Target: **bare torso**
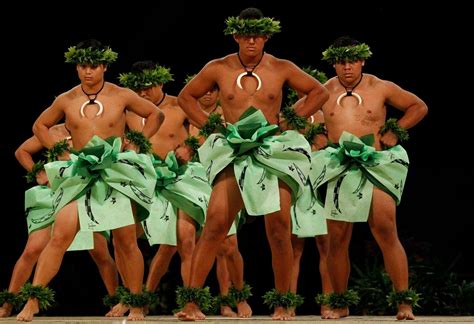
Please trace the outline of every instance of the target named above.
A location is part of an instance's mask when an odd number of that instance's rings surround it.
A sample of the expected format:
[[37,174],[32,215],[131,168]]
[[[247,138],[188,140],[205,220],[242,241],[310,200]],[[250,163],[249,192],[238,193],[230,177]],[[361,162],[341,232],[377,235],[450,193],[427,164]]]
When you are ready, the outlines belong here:
[[178,146],[184,142],[188,135],[188,126],[187,117],[178,104],[176,97],[167,95],[165,100],[159,107],[165,115],[164,121],[157,133],[150,138],[152,144],[153,152],[163,159],[165,158],[168,152],[175,150]]
[[260,109],[271,124],[278,124],[278,115],[281,107],[282,97],[282,89],[286,79],[287,65],[285,60],[278,59],[269,54],[265,54],[260,63],[254,71],[260,78],[262,82],[262,87],[257,91],[258,82],[256,78],[246,76],[241,79],[242,89],[238,87],[236,82],[237,78],[244,70],[238,59],[236,54],[231,54],[221,59],[215,60],[212,68],[218,85],[220,90],[220,98],[225,120],[231,123],[235,123],[244,112],[251,106]]
[[327,102],[323,105],[324,119],[328,132],[328,138],[333,142],[337,143],[343,131],[349,132],[359,137],[369,134],[375,134],[375,148],[381,149],[379,129],[384,125],[386,117],[386,108],[385,104],[386,98],[386,90],[385,81],[369,74],[364,74],[363,79],[354,91],[362,98],[362,102],[359,106],[358,100],[356,96],[347,96],[341,99],[339,106],[336,101],[341,94],[346,92],[345,88],[341,85],[336,77],[332,78],[326,84],[326,88],[329,90],[330,96]]
[[125,113],[126,105],[124,89],[110,83],[106,82],[104,88],[98,95],[96,99],[103,104],[103,113],[99,116],[95,116],[99,111],[99,104],[88,105],[83,109],[84,117],[81,116],[80,109],[84,102],[88,101],[88,97],[83,93],[79,85],[64,94],[60,100],[65,116],[66,126],[73,140],[73,148],[80,149],[85,146],[94,135],[96,135],[104,139],[113,136],[122,136],[125,128]]

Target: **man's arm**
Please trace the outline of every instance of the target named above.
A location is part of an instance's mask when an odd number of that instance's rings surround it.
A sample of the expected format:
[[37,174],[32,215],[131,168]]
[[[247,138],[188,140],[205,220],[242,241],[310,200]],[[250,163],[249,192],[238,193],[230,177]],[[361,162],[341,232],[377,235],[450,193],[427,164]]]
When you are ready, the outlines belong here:
[[148,100],[141,97],[130,89],[122,89],[125,91],[127,100],[127,109],[139,116],[146,119],[144,126],[141,130],[144,136],[148,138],[154,135],[162,124],[164,120],[164,114],[158,107]]
[[208,91],[214,87],[216,83],[215,74],[216,76],[216,65],[215,61],[211,61],[182,89],[178,96],[178,103],[188,117],[189,121],[198,128],[201,128],[208,121],[208,115],[201,108],[198,102],[198,99],[205,95]]
[[[15,152],[15,156],[17,160],[28,172],[32,171],[35,164],[33,160],[32,155],[40,151],[44,147],[36,136],[32,136],[20,145]],[[36,179],[37,183],[43,185],[48,183],[48,180],[44,168],[36,174]]]
[[299,100],[298,104],[295,108],[297,115],[306,117],[308,118],[318,111],[329,98],[329,92],[322,84],[310,75],[305,72],[293,63],[289,61],[285,61],[287,68],[288,77],[286,81],[290,87],[305,96]]
[[426,116],[428,112],[428,108],[424,101],[412,93],[403,89],[394,83],[389,81],[385,81],[386,91],[387,91],[386,102],[388,104],[399,110],[404,111],[403,117],[398,120],[398,125],[403,128],[408,129],[414,126],[422,120]]
[[51,136],[48,129],[57,124],[64,116],[64,112],[62,107],[63,95],[59,95],[52,104],[52,105],[42,112],[33,125],[33,132],[34,134],[45,148],[49,149],[54,146],[55,142]]

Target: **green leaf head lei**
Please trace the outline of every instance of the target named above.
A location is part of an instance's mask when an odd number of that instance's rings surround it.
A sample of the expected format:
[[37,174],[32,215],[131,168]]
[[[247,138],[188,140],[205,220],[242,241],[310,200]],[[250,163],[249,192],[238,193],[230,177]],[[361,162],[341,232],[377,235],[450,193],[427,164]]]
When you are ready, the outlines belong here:
[[119,81],[122,86],[136,91],[164,84],[170,81],[174,81],[173,76],[170,72],[170,69],[152,62],[153,61],[140,61],[133,64],[131,72],[125,73],[121,73],[119,76]]
[[118,54],[111,49],[110,47],[104,46],[97,40],[93,39],[81,42],[75,46],[69,47],[67,52],[64,54],[66,63],[72,63],[78,65],[91,65],[96,66],[101,64],[108,65],[114,62],[118,58]]
[[352,62],[360,60],[365,60],[371,57],[372,53],[369,46],[367,44],[358,42],[358,41],[347,36],[344,36],[337,39],[329,48],[322,52],[322,60],[328,61],[331,65],[340,62]]
[[224,35],[252,36],[256,36],[261,35],[270,36],[281,31],[280,21],[273,19],[275,18],[264,17],[262,13],[259,9],[255,8],[247,8],[242,11],[238,17],[233,16],[226,19],[226,27],[224,30]]

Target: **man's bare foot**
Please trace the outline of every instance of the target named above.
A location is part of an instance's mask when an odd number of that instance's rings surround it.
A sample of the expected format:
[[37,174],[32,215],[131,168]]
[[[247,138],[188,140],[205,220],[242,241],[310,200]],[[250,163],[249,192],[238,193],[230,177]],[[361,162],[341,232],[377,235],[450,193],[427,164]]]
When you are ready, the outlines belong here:
[[175,315],[179,320],[184,321],[188,321],[203,320],[206,318],[205,316],[196,304],[192,303],[187,303],[181,311],[175,314]]
[[293,319],[293,316],[291,315],[291,311],[289,308],[285,308],[280,306],[276,307],[275,308],[272,317],[273,320],[289,320]]
[[289,310],[291,316],[294,317],[296,316],[296,309],[295,307],[291,307],[287,309]]
[[327,305],[321,305],[320,311],[322,320],[323,319],[333,319],[335,318],[333,312],[329,306]]
[[141,307],[133,307],[131,308],[127,319],[131,321],[140,321],[145,319],[145,316],[143,312],[143,308]]
[[121,303],[118,303],[104,316],[109,317],[121,317],[125,315],[125,313],[129,311],[129,308]]
[[220,312],[222,316],[227,317],[237,317],[237,313],[234,312],[230,306],[220,306]]
[[0,309],[0,318],[3,317],[9,317],[11,314],[13,307],[13,305],[9,303],[4,303]]
[[248,318],[252,316],[252,310],[246,300],[243,300],[237,304],[237,314],[239,318]]
[[403,304],[399,304],[398,309],[398,314],[397,312],[396,319],[399,320],[405,320],[403,319],[410,320],[415,320],[415,317],[412,310],[412,306],[411,305]]
[[39,311],[38,299],[36,298],[30,298],[25,305],[22,310],[17,316],[17,321],[24,321],[28,322],[33,320],[34,315],[38,313]]
[[347,317],[349,314],[349,308],[347,307],[343,308],[336,308],[331,310],[331,314],[329,318],[332,319],[336,319],[344,317]]

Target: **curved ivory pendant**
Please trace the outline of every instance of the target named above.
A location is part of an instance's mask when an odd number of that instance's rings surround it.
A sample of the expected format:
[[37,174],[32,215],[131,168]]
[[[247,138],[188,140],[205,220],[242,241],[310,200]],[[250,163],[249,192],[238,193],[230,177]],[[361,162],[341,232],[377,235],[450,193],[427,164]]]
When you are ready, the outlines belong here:
[[[340,102],[344,97],[349,96],[347,92],[343,92],[337,99],[337,105],[341,106],[340,105]],[[358,105],[361,105],[362,103],[362,99],[360,95],[355,92],[353,92],[350,94],[358,99]]]
[[98,100],[94,100],[94,101],[92,104],[91,101],[89,100],[85,102],[84,102],[81,107],[80,110],[81,117],[85,117],[84,110],[84,108],[88,105],[93,104],[97,104],[99,106],[99,110],[96,115],[96,117],[101,115],[102,114],[104,109],[103,108],[103,104]]
[[242,84],[241,86],[241,81],[242,77],[247,76],[251,76],[256,78],[258,83],[258,85],[256,91],[257,91],[261,88],[262,82],[259,76],[254,72],[253,71],[250,75],[248,72],[243,72],[238,76],[236,81],[239,88],[243,89]]
[[142,118],[142,126],[145,126],[146,120],[146,118]]

